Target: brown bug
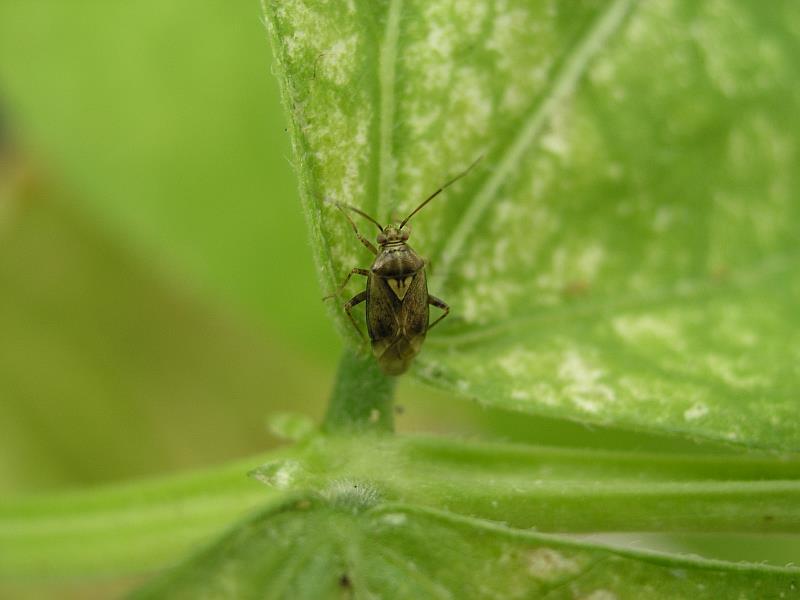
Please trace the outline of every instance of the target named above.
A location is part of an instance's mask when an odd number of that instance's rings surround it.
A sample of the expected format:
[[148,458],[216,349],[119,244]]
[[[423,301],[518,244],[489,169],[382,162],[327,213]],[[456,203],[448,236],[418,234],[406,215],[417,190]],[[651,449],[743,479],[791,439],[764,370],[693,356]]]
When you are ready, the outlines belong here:
[[[467,174],[480,159],[480,157],[464,171],[443,185],[427,198],[399,224],[383,226],[376,220],[356,207],[341,203],[335,203],[348,220],[360,242],[376,256],[370,269],[352,268],[335,295],[342,291],[354,274],[367,277],[367,288],[344,304],[344,309],[353,325],[364,340],[364,334],[352,315],[352,308],[366,301],[366,324],[374,355],[382,371],[388,375],[400,375],[406,371],[414,358],[419,352],[427,332],[448,315],[451,308],[444,301],[428,293],[424,260],[407,243],[409,232],[403,229],[410,219],[442,191]],[[377,237],[378,249],[361,234],[346,210],[352,211],[371,221],[380,231]],[[433,323],[429,323],[429,305],[439,307],[443,312]]]

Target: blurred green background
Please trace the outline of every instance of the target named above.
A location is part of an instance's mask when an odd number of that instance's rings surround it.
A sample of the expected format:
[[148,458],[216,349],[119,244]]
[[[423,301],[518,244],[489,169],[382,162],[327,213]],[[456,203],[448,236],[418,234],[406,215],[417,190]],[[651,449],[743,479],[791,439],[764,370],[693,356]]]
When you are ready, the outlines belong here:
[[220,461],[268,446],[264,415],[280,408],[319,412],[338,350],[333,331],[324,318],[298,203],[284,125],[257,2],[157,2],[4,0],[0,5],[0,99],[4,134],[0,234],[0,490],[34,490],[117,479]]
[[[80,486],[202,466],[252,454],[279,443],[266,427],[269,413],[294,411],[320,418],[341,346],[325,314],[298,200],[286,128],[257,0],[203,2],[6,0],[0,3],[0,368],[0,493],[40,491]],[[694,449],[686,442],[500,413],[429,390],[403,377],[398,401],[405,409],[397,424],[400,430],[456,431],[546,443],[660,449]]]

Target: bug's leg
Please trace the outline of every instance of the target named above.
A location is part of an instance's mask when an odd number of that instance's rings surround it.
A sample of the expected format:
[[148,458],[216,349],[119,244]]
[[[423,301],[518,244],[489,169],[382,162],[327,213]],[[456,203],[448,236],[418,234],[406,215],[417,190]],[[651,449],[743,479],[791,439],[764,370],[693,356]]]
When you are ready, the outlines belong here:
[[367,291],[362,291],[344,304],[344,309],[353,325],[356,329],[363,340],[366,341],[366,338],[356,322],[352,314],[352,308],[365,301],[367,297]]
[[435,296],[429,295],[428,298],[428,303],[444,311],[433,323],[428,326],[428,331],[434,327],[434,326],[448,315],[450,311],[450,306],[446,303],[440,299],[436,298]]
[[357,226],[341,204],[337,202],[336,205],[348,221],[350,224],[355,234],[361,243],[371,251],[375,255],[379,254],[374,245],[361,234],[358,230]]
[[338,295],[342,292],[353,275],[356,274],[364,276],[369,276],[369,270],[365,269],[357,268],[353,268],[346,277],[344,281],[334,293],[323,297],[323,301],[333,298]]

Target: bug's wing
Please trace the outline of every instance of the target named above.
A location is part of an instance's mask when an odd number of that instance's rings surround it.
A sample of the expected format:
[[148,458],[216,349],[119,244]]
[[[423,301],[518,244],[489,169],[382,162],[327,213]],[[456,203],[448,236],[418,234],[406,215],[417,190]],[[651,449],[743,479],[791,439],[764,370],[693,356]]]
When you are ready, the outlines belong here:
[[384,279],[372,276],[370,284],[370,301],[372,305],[368,307],[368,326],[374,354],[381,368],[386,374],[398,375],[406,371],[413,359],[419,351],[424,340],[428,319],[427,287],[424,271],[417,272],[410,283],[402,301],[398,299],[388,282]]
[[367,285],[367,296],[366,319],[369,336],[372,341],[388,339],[395,337],[399,329],[399,317],[402,305],[385,280],[371,273]]
[[427,331],[429,319],[429,309],[427,283],[425,269],[420,269],[414,276],[413,280],[410,284],[403,300],[399,319],[403,333],[410,343],[414,340],[416,347],[415,355],[418,352]]

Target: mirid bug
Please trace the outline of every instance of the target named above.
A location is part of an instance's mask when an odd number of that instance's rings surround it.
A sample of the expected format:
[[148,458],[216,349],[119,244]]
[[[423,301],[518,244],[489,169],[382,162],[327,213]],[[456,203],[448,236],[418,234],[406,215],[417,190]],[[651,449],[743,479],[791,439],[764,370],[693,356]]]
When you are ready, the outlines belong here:
[[[405,372],[420,349],[428,331],[448,315],[451,308],[444,301],[428,293],[424,261],[407,243],[409,232],[403,229],[410,219],[433,199],[448,187],[467,174],[480,159],[480,157],[464,171],[443,185],[428,197],[400,223],[382,226],[378,221],[356,207],[341,203],[336,204],[350,224],[360,242],[377,256],[369,269],[354,268],[349,272],[336,294],[342,291],[354,274],[367,277],[367,288],[344,304],[344,310],[363,340],[364,334],[352,315],[352,308],[366,302],[366,322],[373,353],[382,371],[388,375],[399,375]],[[361,234],[349,214],[348,210],[360,215],[376,225],[380,232],[377,237],[378,249]],[[433,323],[429,323],[429,308],[430,304],[444,311]]]

